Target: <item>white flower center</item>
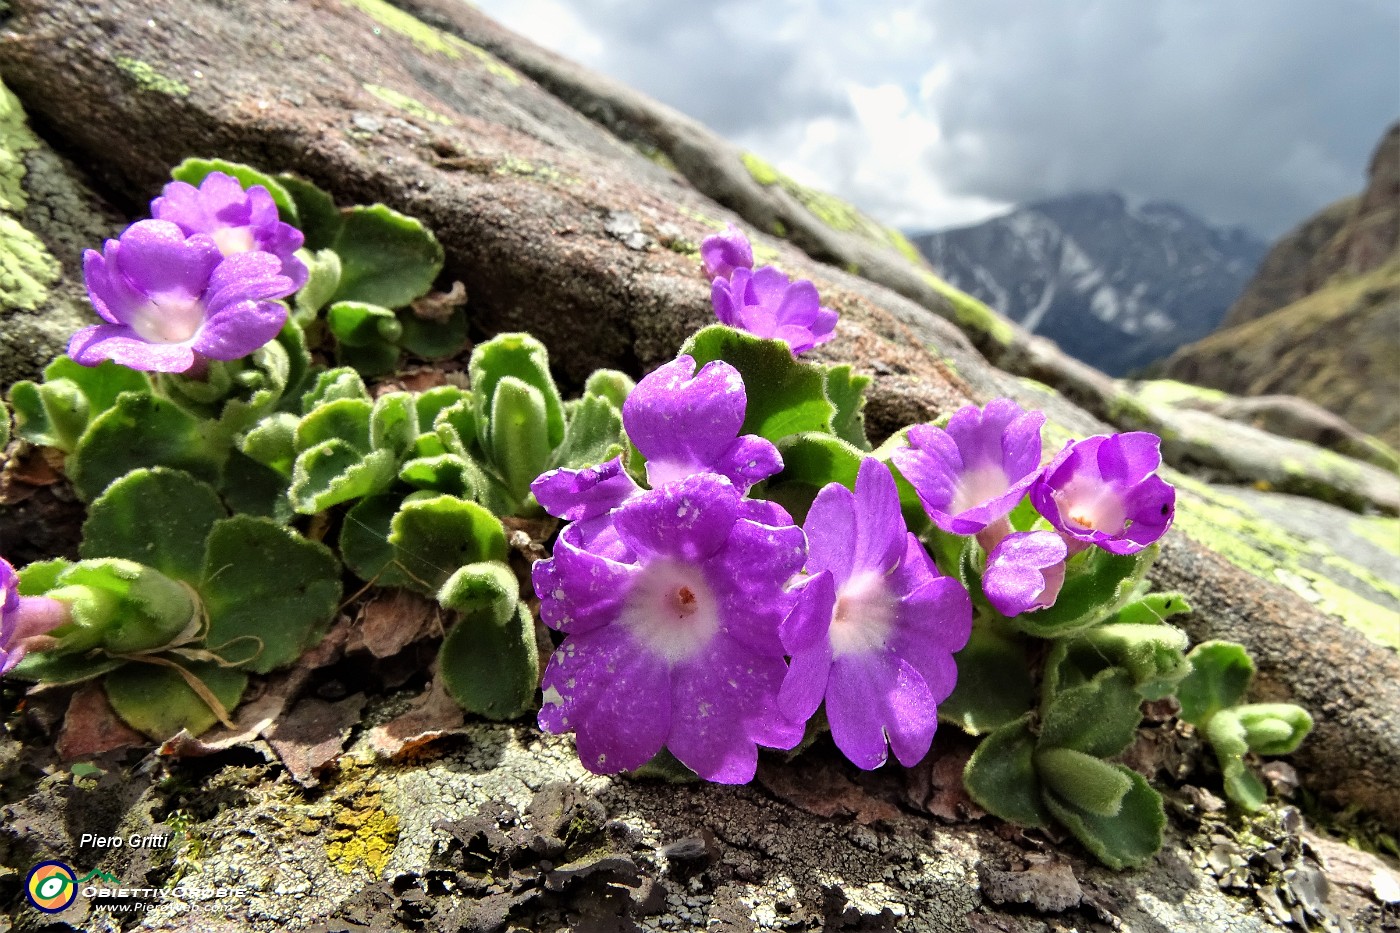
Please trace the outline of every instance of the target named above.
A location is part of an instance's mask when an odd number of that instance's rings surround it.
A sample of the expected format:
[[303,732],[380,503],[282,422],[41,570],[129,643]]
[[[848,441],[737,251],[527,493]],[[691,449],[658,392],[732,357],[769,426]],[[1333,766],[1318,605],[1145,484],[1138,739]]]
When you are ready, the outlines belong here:
[[889,590],[882,575],[874,572],[867,572],[851,578],[838,595],[830,635],[834,658],[851,653],[864,653],[883,647],[892,630],[898,601]]
[[1127,520],[1123,498],[1116,488],[1108,484],[1095,484],[1077,479],[1053,494],[1067,523],[1077,529],[1087,531],[1099,531],[1111,534],[1120,533],[1125,529]]
[[1010,485],[1007,475],[1001,466],[989,463],[961,473],[951,506],[952,514],[958,514],[972,508],[983,504],[1006,491]]
[[252,251],[255,247],[255,240],[252,228],[245,226],[239,227],[225,227],[214,231],[210,235],[225,256]]
[[708,645],[719,629],[718,601],[699,568],[681,562],[665,560],[649,565],[634,585],[618,619],[651,651],[673,665],[691,657]]
[[198,333],[205,320],[205,307],[200,299],[158,297],[151,300],[147,306],[133,316],[130,325],[143,340],[149,343],[168,344],[186,343]]

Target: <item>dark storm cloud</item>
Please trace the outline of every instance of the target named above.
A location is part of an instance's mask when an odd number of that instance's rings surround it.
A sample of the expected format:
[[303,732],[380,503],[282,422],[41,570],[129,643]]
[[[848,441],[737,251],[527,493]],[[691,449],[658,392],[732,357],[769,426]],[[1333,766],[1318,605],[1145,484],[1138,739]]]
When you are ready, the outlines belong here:
[[[527,7],[565,7],[592,39],[586,63],[626,81],[896,224],[927,227],[967,220],[1001,202],[1019,202],[1076,191],[1114,189],[1138,198],[1173,200],[1218,223],[1239,223],[1274,236],[1332,200],[1359,190],[1371,149],[1400,110],[1400,7],[1387,0],[1043,0],[968,0],[636,2],[617,0],[529,0]],[[528,33],[531,25],[512,0],[485,0],[486,10]],[[904,93],[908,107],[890,104],[889,90]]]

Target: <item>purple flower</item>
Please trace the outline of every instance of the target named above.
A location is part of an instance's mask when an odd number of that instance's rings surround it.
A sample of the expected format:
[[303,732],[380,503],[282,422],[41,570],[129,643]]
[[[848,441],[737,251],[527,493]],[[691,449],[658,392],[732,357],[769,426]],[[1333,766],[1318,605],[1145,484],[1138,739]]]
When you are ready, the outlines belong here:
[[724,234],[709,236],[702,242],[700,250],[706,275],[711,279],[729,279],[736,268],[753,269],[753,254],[751,245],[744,233],[733,224],[729,224]]
[[184,182],[175,181],[166,185],[161,196],[151,203],[152,217],[174,223],[187,235],[206,234],[214,240],[223,255],[231,256],[252,251],[262,251],[276,256],[281,264],[281,274],[292,280],[294,288],[299,288],[307,281],[308,269],[294,254],[303,244],[303,233],[289,224],[281,221],[274,199],[264,187],[255,185],[245,190],[237,179],[222,172],[211,172],[197,188]]
[[1092,437],[1071,443],[1051,462],[1029,492],[1035,508],[1065,537],[1072,550],[1092,544],[1119,555],[1135,554],[1158,540],[1172,524],[1176,490],[1154,473],[1161,464],[1159,437],[1146,431]]
[[[748,403],[740,372],[724,361],[712,361],[696,372],[694,358],[683,355],[642,378],[623,405],[623,422],[629,438],[646,458],[648,482],[653,488],[701,473],[716,473],[730,480],[742,495],[754,484],[781,471],[782,461],[773,443],[755,435],[739,435]],[[642,491],[624,470],[620,458],[585,470],[560,469],[544,473],[530,486],[541,506],[552,515],[574,521],[596,520]],[[758,507],[755,503],[745,503],[746,510]]]
[[1042,412],[1026,412],[1012,399],[1000,398],[990,401],[983,410],[970,405],[953,414],[944,430],[929,424],[916,425],[909,430],[910,446],[894,450],[893,461],[917,493],[926,512],[938,527],[952,534],[973,535],[1006,518],[1040,474]]
[[777,698],[786,668],[777,628],[793,602],[784,585],[803,565],[803,534],[796,526],[776,527],[743,517],[740,492],[724,477],[702,472],[634,496],[615,509],[606,535],[617,535],[625,560],[591,549],[573,524],[560,534],[552,559],[535,563],[532,578],[544,621],[567,636],[551,658],[543,679],[545,701],[537,721],[550,733],[574,732],[580,761],[595,774],[637,769],[665,747],[705,780],[743,784],[755,775],[758,745],[790,749],[801,739],[803,724],[780,715]]
[[127,227],[118,240],[106,240],[102,254],[90,249],[84,253],[84,277],[94,307],[106,323],[83,329],[71,338],[67,353],[80,364],[94,366],[108,359],[134,369],[174,373],[197,370],[206,359],[231,360],[244,357],[275,338],[286,320],[287,308],[274,301],[295,291],[294,282],[282,273],[279,258],[264,252],[247,252],[225,258],[212,238],[202,233],[187,237],[177,225],[163,220],[144,220]]
[[1013,532],[1002,539],[989,555],[982,581],[983,590],[991,604],[1002,614],[1009,617],[1052,606],[1064,582],[1068,552],[1067,544],[1058,534],[1047,531]]
[[971,630],[971,602],[965,589],[954,579],[941,576],[916,537],[905,528],[893,479],[887,467],[870,457],[861,463],[854,494],[840,484],[829,484],[817,495],[804,526],[809,540],[808,579],[779,633],[792,661],[780,693],[781,710],[791,719],[806,720],[824,700],[833,738],[843,753],[860,768],[871,769],[885,763],[890,747],[901,764],[914,765],[928,752],[937,724],[937,705],[950,695],[957,679],[953,654],[965,645]]
[[41,597],[21,597],[18,592],[18,578],[12,565],[0,558],[0,675],[7,673],[16,666],[38,637],[70,620],[68,606],[57,600]]
[[719,322],[765,338],[777,338],[788,343],[795,356],[831,339],[838,319],[837,312],[821,306],[816,286],[808,280],[793,281],[773,267],[765,266],[753,271],[743,268],[734,268],[729,279],[717,278],[712,283],[712,302]]

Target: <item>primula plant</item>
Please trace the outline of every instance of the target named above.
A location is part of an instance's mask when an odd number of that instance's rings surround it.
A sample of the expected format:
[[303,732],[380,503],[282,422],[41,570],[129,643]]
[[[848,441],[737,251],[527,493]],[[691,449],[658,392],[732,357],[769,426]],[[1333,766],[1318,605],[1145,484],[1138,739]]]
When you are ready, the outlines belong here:
[[[733,225],[699,249],[718,323],[690,337],[674,359],[641,378],[601,369],[568,401],[553,379],[545,346],[528,334],[499,334],[472,347],[464,379],[413,392],[375,379],[398,370],[405,353],[430,362],[464,352],[468,327],[461,287],[434,293],[444,256],[430,230],[382,205],[342,207],[306,180],[219,161],[185,161],[143,218],[83,260],[97,323],[73,336],[68,354],[10,392],[17,437],[59,465],[88,510],[77,559],[0,566],[0,672],[49,685],[98,680],[118,716],[156,740],[230,723],[252,679],[293,664],[326,633],[348,588],[402,588],[438,600],[450,620],[436,660],[443,686],[468,712],[504,720],[534,713],[545,732],[573,735],[583,766],[602,775],[653,767],[731,784],[753,779],[762,749],[802,750],[825,735],[858,768],[917,764],[936,745],[939,722],[982,738],[964,773],[968,792],[989,813],[1026,826],[1063,826],[1108,866],[1139,866],[1160,847],[1165,818],[1160,794],[1117,758],[1136,740],[1144,700],[1178,699],[1182,718],[1214,747],[1229,798],[1249,810],[1266,798],[1247,756],[1292,752],[1312,724],[1297,706],[1244,702],[1254,667],[1241,646],[1216,641],[1194,647],[1167,619],[1189,609],[1179,594],[1149,593],[1146,579],[1174,514],[1174,489],[1158,476],[1160,440],[1144,432],[1084,438],[1046,456],[1040,437],[1046,416],[999,398],[905,430],[873,449],[863,423],[865,375],[801,358],[840,335],[814,284],[755,263],[750,241]],[[513,568],[509,534],[524,523],[543,530],[551,555]]]

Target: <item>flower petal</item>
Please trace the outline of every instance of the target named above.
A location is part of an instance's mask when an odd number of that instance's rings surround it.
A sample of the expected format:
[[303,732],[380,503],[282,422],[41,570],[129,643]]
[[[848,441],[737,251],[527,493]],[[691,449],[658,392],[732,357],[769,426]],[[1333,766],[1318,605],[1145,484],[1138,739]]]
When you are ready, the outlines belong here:
[[531,485],[531,491],[541,506],[550,514],[569,521],[578,521],[605,514],[642,490],[626,471],[620,456],[602,464],[578,470],[568,469],[556,469],[541,475]]
[[739,494],[728,480],[715,474],[699,473],[636,496],[621,505],[613,514],[613,521],[623,541],[643,558],[675,558],[694,563],[703,562],[724,545],[735,525],[739,506]]
[[212,359],[233,360],[245,357],[275,339],[287,320],[288,311],[281,302],[248,300],[225,306],[208,317],[203,327],[192,341],[192,348]]
[[742,378],[735,368],[721,361],[712,361],[696,372],[694,359],[684,355],[643,377],[623,405],[623,420],[629,437],[647,459],[648,476],[654,486],[710,469],[735,439],[743,423],[747,403]]
[[116,272],[144,295],[197,299],[205,292],[212,271],[222,259],[218,246],[206,236],[199,234],[189,237],[175,224],[159,220],[143,220],[132,225],[120,237],[120,250],[116,256]]
[[181,373],[188,371],[195,363],[196,357],[191,347],[183,344],[151,344],[140,338],[133,329],[122,325],[103,324],[85,328],[71,338],[67,354],[83,366],[95,366],[105,360],[110,360],[133,369],[156,372]]

